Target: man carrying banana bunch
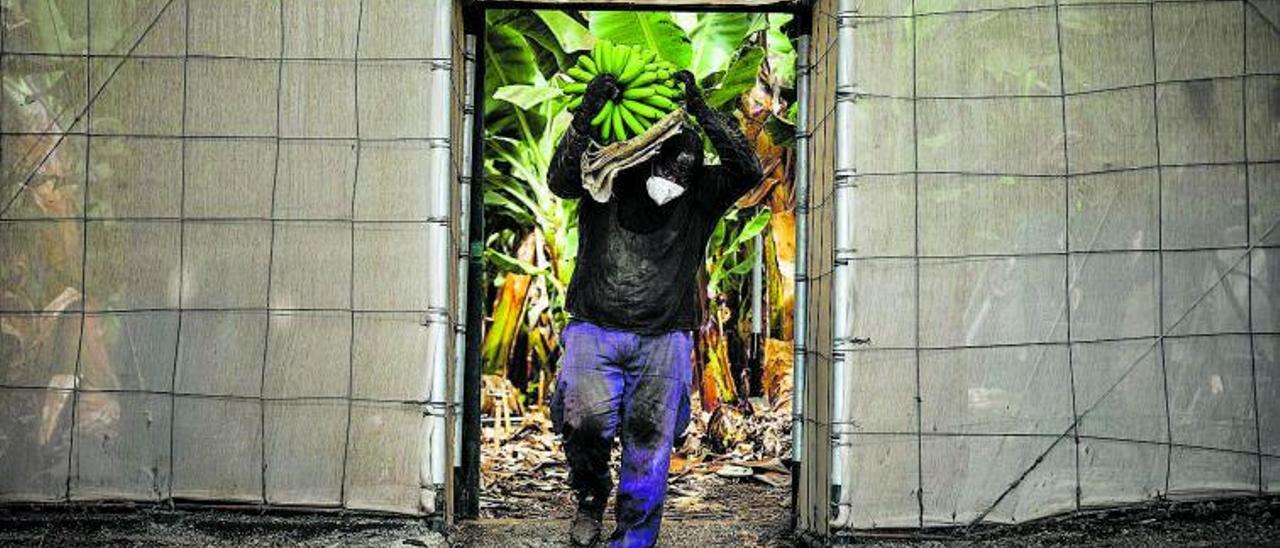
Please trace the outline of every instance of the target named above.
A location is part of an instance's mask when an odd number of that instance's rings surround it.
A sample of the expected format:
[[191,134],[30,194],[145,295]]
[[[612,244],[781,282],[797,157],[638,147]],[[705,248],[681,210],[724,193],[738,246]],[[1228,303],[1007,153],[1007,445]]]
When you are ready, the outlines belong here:
[[[610,456],[615,435],[621,438],[622,458],[615,512],[617,526],[608,539],[613,547],[645,547],[657,544],[673,440],[689,425],[693,335],[699,324],[699,269],[703,265],[706,242],[718,220],[738,198],[763,179],[760,164],[734,119],[716,112],[706,104],[692,74],[684,70],[668,75],[682,91],[675,99],[684,103],[671,130],[643,159],[617,171],[606,190],[584,186],[584,165],[609,137],[602,135],[601,110],[626,105],[626,83],[612,72],[600,71],[584,86],[571,123],[557,147],[548,176],[550,190],[563,199],[579,199],[579,244],[576,265],[568,291],[567,307],[572,319],[561,335],[564,353],[551,406],[553,420],[561,433],[578,507],[569,535],[574,545],[589,546],[599,539],[607,499],[611,493]],[[694,119],[719,155],[720,165],[704,166],[703,140],[698,130],[688,123],[684,111]]]

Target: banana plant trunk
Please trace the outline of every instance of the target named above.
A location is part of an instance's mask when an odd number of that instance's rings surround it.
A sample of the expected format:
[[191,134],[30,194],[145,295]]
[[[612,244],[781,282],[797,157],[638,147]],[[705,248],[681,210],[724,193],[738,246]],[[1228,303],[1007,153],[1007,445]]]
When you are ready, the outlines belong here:
[[[704,294],[700,300],[702,321],[695,347],[695,367],[694,376],[698,383],[700,401],[703,411],[712,412],[723,404],[736,404],[739,398],[737,385],[733,375],[726,332],[723,327],[729,318],[729,309],[715,299],[710,299]],[[706,278],[705,273],[699,273],[699,287],[706,287]]]
[[[509,367],[523,321],[526,302],[532,280],[532,276],[525,274],[509,273],[505,275],[494,302],[492,320],[485,334],[482,350],[485,373],[507,377]],[[521,243],[518,250],[518,258],[524,261],[533,260],[536,243],[533,233],[529,233]]]

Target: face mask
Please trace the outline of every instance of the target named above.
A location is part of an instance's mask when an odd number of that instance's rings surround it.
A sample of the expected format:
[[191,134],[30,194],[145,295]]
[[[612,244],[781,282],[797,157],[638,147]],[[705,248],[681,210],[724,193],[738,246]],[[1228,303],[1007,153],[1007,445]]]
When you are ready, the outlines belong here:
[[685,189],[681,186],[670,180],[653,174],[646,182],[646,186],[649,197],[659,206],[664,205],[678,197],[684,193]]

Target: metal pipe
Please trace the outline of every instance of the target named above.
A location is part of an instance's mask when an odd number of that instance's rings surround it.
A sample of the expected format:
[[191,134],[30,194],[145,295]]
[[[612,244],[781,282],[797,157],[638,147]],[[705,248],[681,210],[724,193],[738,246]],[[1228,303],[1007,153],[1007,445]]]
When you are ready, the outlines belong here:
[[808,55],[810,37],[806,34],[799,37],[797,45],[797,58],[800,65],[797,72],[797,117],[795,129],[795,199],[796,207],[794,297],[792,427],[792,461],[799,464],[802,460],[804,437],[804,403],[806,382],[806,359],[808,300],[808,236],[809,178],[809,89],[810,67]]
[[483,257],[485,228],[483,210],[484,173],[483,168],[483,145],[484,110],[475,105],[483,105],[485,55],[483,46],[485,29],[482,10],[468,14],[476,44],[472,56],[475,69],[473,75],[472,106],[473,132],[465,137],[471,142],[472,155],[470,164],[466,167],[473,177],[469,208],[472,213],[468,220],[467,285],[465,326],[464,365],[462,423],[462,455],[461,478],[457,509],[459,515],[473,518],[479,515],[481,440],[481,410],[482,360],[481,351],[485,305]]
[[[856,0],[839,0],[837,14],[836,108],[834,121],[836,125],[834,198],[832,215],[835,219],[833,281],[833,312],[832,383],[831,387],[832,421],[846,421],[849,417],[847,397],[848,370],[852,338],[852,300],[853,280],[852,265],[848,260],[852,252],[853,196],[849,189],[850,179],[856,168],[853,145],[853,132],[855,85],[852,72],[854,35],[853,16],[856,10]],[[833,529],[847,528],[852,522],[850,507],[852,492],[847,487],[851,484],[848,443],[833,443],[831,482],[839,494],[837,513],[830,523]],[[833,437],[838,435],[833,428]]]
[[[420,504],[429,514],[441,510],[436,504],[437,497],[448,477],[447,461],[448,449],[446,441],[447,428],[446,411],[449,401],[448,375],[451,364],[449,348],[452,341],[449,326],[449,292],[452,287],[452,262],[429,256],[427,260],[429,318],[428,329],[434,351],[432,356],[429,416],[429,441],[420,468],[420,483],[424,490]],[[433,218],[443,211],[442,224],[428,225],[428,240],[433,238],[433,232],[442,232],[443,242],[428,242],[442,244],[447,257],[452,255],[454,246],[448,220],[452,213],[452,177],[447,166],[452,165],[452,126],[450,113],[453,108],[453,86],[446,85],[428,99],[432,124],[440,128],[432,136],[443,135],[443,139],[432,143],[432,147],[443,152],[432,151],[432,158],[443,157],[446,162],[427,183],[427,194],[433,197]],[[450,59],[453,52],[454,2],[437,2],[431,39],[431,55],[438,59]],[[452,77],[452,67],[444,63],[433,66],[432,77],[437,78],[442,71],[446,77]],[[431,489],[429,498],[425,489]]]
[[461,409],[464,394],[466,321],[468,280],[467,275],[470,234],[470,198],[472,190],[471,163],[473,144],[470,136],[474,130],[474,111],[475,57],[476,36],[468,33],[465,37],[464,64],[464,89],[463,134],[456,137],[462,140],[462,158],[459,164],[461,171],[458,175],[460,197],[459,218],[457,224],[457,262],[455,282],[457,288],[455,316],[454,363],[454,462],[455,466],[462,462],[462,421],[457,411]]

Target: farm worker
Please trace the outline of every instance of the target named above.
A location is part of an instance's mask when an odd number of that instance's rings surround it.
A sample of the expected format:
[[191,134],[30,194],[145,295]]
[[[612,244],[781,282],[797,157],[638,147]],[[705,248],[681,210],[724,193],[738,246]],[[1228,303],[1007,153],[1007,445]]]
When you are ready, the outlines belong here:
[[558,145],[548,175],[549,188],[560,198],[578,199],[579,242],[576,265],[568,291],[567,308],[572,319],[561,335],[563,358],[551,405],[553,421],[563,438],[571,485],[579,506],[569,534],[575,545],[591,545],[599,538],[606,502],[612,489],[610,457],[614,436],[621,434],[622,458],[615,512],[617,527],[609,538],[613,547],[648,547],[657,543],[674,438],[688,426],[693,336],[699,322],[698,271],[703,264],[706,243],[717,221],[739,197],[763,179],[759,161],[734,119],[709,109],[691,73],[683,70],[674,77],[684,86],[684,108],[697,122],[720,157],[720,166],[704,166],[703,142],[696,129],[686,123],[651,159],[618,173],[611,198],[602,203],[584,195],[580,160],[592,139],[591,119],[620,91],[613,75],[603,73],[590,82],[572,122]]

